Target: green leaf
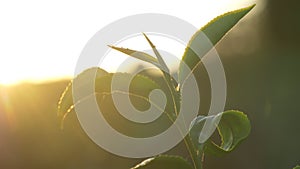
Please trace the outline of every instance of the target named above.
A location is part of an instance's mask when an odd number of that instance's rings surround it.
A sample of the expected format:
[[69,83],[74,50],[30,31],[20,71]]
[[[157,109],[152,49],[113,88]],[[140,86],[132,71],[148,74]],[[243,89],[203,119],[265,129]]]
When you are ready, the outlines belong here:
[[111,46],[111,48],[128,55],[141,60],[152,64],[156,66],[161,69],[161,68],[160,64],[159,64],[157,59],[150,55],[144,52],[134,50],[126,48],[122,48],[114,46],[109,45],[110,48]]
[[150,45],[157,58],[158,62],[163,70],[163,72],[170,74],[169,73],[169,69],[163,59],[158,51],[155,46],[147,36],[144,32],[143,34],[144,36]]
[[297,166],[292,169],[300,169],[300,166],[298,164]]
[[192,169],[192,166],[184,159],[180,157],[176,156],[167,156],[163,155],[165,156],[160,156],[148,159],[142,162],[136,166],[131,169]]
[[[58,116],[64,118],[64,117],[70,110],[70,109],[74,103],[73,102],[73,97],[72,92],[73,84],[72,86],[73,80],[68,84],[68,85],[62,94],[62,95],[59,100],[58,105]],[[87,79],[91,77],[95,77],[95,79],[99,79],[99,78],[108,74],[106,71],[97,67],[93,67],[86,70],[81,73],[76,77],[73,79],[81,82],[83,82],[79,85],[76,86],[80,88],[85,87],[86,82],[86,78]]]
[[151,41],[147,36],[147,35],[143,33],[144,36],[150,45],[154,52],[157,57],[157,59],[146,53],[129,49],[121,48],[113,46],[109,46],[112,48],[119,51],[136,58],[153,64],[161,70],[163,74],[164,80],[167,85],[168,89],[164,90],[166,93],[172,93],[167,96],[171,96],[172,103],[173,110],[168,111],[171,117],[172,115],[172,119],[176,119],[173,117],[178,114],[180,98],[175,88],[178,86],[177,82],[173,79],[169,73],[169,70],[166,64],[154,45]]
[[233,26],[237,24],[237,22],[247,14],[255,5],[253,5],[248,7],[237,10],[223,14],[223,15],[219,16],[211,21],[194,34],[187,46],[184,54],[182,58],[182,61],[179,68],[179,82],[183,82],[190,72],[201,62],[201,58],[211,50]]
[[249,120],[248,118],[243,112],[231,110],[232,111],[228,111],[224,112],[218,126],[218,131],[221,137],[221,141],[222,141],[221,145],[219,146],[212,142],[209,143],[208,149],[211,153],[215,153],[219,154],[220,153],[224,153],[232,151],[240,142],[247,138],[250,133],[251,129],[251,125]]
[[[170,116],[169,117],[172,107],[168,106],[169,100],[169,96],[166,97],[166,103],[165,108],[160,96],[157,100],[157,95],[150,95],[151,92],[156,89],[163,90],[157,83],[145,76],[139,75],[133,75],[126,73],[110,73],[104,72],[100,69],[102,73],[98,73],[95,82],[94,90],[90,88],[91,86],[91,81],[95,73],[94,68],[85,71],[77,76],[67,88],[60,100],[59,105],[59,113],[62,120],[62,126],[65,119],[69,113],[73,111],[74,107],[79,104],[89,101],[92,97],[96,97],[101,112],[110,125],[121,133],[134,137],[147,137],[156,135],[166,130],[172,123]],[[145,114],[151,107],[153,111],[148,112],[163,113],[157,115],[157,119],[150,123],[138,123],[127,119],[120,114],[119,110],[122,110],[116,108],[116,100],[113,100],[113,95],[119,98],[124,98],[129,100],[123,100],[117,103],[122,103],[124,105],[125,101],[128,101],[128,104],[132,104],[135,109]],[[72,87],[74,86],[78,87],[75,90],[79,91],[84,94],[81,94],[74,104],[73,100],[73,92]],[[118,88],[112,89],[112,79],[115,78]],[[77,85],[74,85],[75,81]]]
[[[107,122],[115,129],[119,132],[131,137],[144,138],[157,135],[161,133],[167,129],[171,126],[173,122],[170,116],[172,109],[173,108],[167,105],[170,103],[168,95],[166,97],[166,107],[162,107],[160,99],[150,101],[150,92],[156,89],[163,90],[157,83],[153,81],[149,78],[145,76],[139,75],[134,76],[130,83],[129,92],[122,89],[126,85],[126,80],[130,79],[132,75],[125,73],[116,73],[106,76],[102,77],[99,81],[96,82],[96,89],[99,106],[100,109]],[[152,122],[146,123],[137,123],[127,119],[122,116],[116,107],[115,102],[112,97],[113,94],[121,97],[126,95],[130,97],[130,102],[133,106],[144,114],[150,108],[150,105],[154,105],[154,112],[162,112],[161,116]],[[117,82],[122,88],[118,90],[112,90],[111,85],[113,76],[118,79]],[[124,100],[121,100],[122,104],[125,104]],[[121,109],[121,111],[125,109]]]
[[144,32],[143,34],[144,36],[150,45],[157,58],[161,68],[160,68],[163,74],[163,78],[165,82],[167,85],[167,90],[164,91],[168,92],[167,91],[171,92],[171,96],[172,102],[174,109],[173,108],[174,116],[176,116],[178,115],[179,108],[180,98],[177,91],[176,92],[177,83],[170,74],[169,68],[167,66],[165,62],[162,57],[158,51],[155,46],[147,36]]
[[168,74],[163,72],[163,71],[153,68],[150,69],[147,69],[140,72],[139,74],[140,74],[149,78],[157,83],[161,88],[164,92],[167,98],[167,104],[166,109],[169,115],[173,120],[174,122],[177,117],[176,111],[177,113],[180,108],[181,96],[181,94],[180,93],[176,91],[174,93],[175,87],[171,88],[171,90],[170,91],[170,87],[175,86],[177,86],[176,80],[171,77],[172,76],[168,76],[173,79],[170,81],[174,83],[170,85],[168,82],[168,77],[167,79],[165,75],[169,75]]
[[[240,144],[243,140],[247,138],[250,133],[251,127],[249,120],[245,114],[239,111],[231,110],[230,111],[226,111],[217,115],[208,117],[200,116],[192,123],[192,127],[190,135],[192,140],[195,145],[200,151],[204,151],[214,155],[221,155],[230,152]],[[206,120],[210,118],[214,121],[215,120],[217,126],[218,132],[221,138],[221,145],[216,144],[210,139],[203,143],[199,143],[200,132],[203,132],[202,129]],[[216,121],[220,117],[222,118]]]

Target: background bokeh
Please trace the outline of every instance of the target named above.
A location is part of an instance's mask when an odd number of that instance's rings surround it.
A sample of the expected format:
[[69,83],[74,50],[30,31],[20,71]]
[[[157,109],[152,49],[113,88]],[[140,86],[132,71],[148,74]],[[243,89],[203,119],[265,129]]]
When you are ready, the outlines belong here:
[[[205,168],[220,168],[229,169],[233,168],[254,169],[264,169],[268,168],[277,169],[291,168],[300,162],[300,136],[299,132],[300,106],[299,102],[300,70],[300,1],[294,0],[281,1],[277,0],[266,0],[263,7],[258,6],[260,10],[241,22],[217,45],[217,49],[223,62],[226,73],[228,85],[228,95],[225,109],[238,109],[248,114],[252,124],[252,130],[248,139],[233,152],[223,157],[206,157]],[[129,159],[115,156],[101,149],[90,140],[81,129],[76,118],[75,114],[71,114],[66,121],[64,130],[60,129],[59,120],[56,114],[58,100],[69,80],[62,80],[54,82],[39,84],[24,83],[13,86],[0,86],[0,168],[11,169],[28,168],[32,169],[39,168],[75,169],[80,168],[94,169],[99,168],[130,168],[143,159]],[[180,145],[168,154],[186,154]]]

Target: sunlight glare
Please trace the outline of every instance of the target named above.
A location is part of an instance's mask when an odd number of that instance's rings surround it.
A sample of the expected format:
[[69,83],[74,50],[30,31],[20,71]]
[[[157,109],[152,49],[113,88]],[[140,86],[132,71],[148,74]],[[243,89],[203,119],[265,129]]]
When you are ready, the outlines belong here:
[[[217,1],[199,0],[196,5],[185,1],[176,2],[171,0],[172,6],[169,1],[153,0],[146,5],[137,0],[123,1],[94,1],[90,3],[85,3],[85,1],[35,1],[34,0],[24,1],[4,1],[0,3],[0,14],[1,20],[0,37],[0,84],[11,84],[26,80],[44,80],[50,78],[73,76],[77,60],[84,46],[91,37],[99,30],[108,24],[123,17],[141,13],[161,13],[175,16],[185,20],[193,24],[199,28],[215,17],[225,12],[253,4],[255,0],[221,0]],[[114,61],[111,60],[108,67],[115,67]],[[139,46],[133,46],[135,50]],[[141,43],[139,42],[134,45]]]

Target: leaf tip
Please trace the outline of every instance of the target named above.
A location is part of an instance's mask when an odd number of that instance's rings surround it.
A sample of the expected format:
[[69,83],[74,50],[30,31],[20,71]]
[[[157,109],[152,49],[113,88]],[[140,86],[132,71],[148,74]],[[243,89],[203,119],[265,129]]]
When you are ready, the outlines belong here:
[[155,46],[144,32],[142,32],[143,35],[146,39],[152,48],[155,48]]
[[[249,12],[256,6],[256,4],[252,4],[252,5],[237,10],[235,12],[245,11],[245,14],[246,14]],[[234,11],[233,12],[234,12]]]
[[114,49],[115,47],[116,46],[110,45],[106,45],[109,47]]
[[251,8],[253,8],[257,5],[255,4],[251,5],[247,8],[253,9]]

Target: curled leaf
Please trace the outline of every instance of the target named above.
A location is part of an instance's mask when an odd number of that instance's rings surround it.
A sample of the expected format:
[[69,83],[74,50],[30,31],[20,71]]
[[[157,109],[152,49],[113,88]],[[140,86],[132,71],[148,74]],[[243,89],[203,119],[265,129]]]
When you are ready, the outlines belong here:
[[[250,133],[251,127],[250,122],[246,115],[240,111],[230,110],[231,111],[226,111],[215,116],[211,116],[207,117],[201,116],[197,117],[192,124],[190,136],[192,140],[195,145],[199,150],[207,152],[214,155],[221,155],[230,152],[235,148],[246,138],[247,138]],[[222,118],[218,121],[217,119],[217,126],[218,132],[221,138],[221,145],[215,144],[212,140],[208,140],[203,143],[199,142],[200,133],[204,131],[202,131],[205,120],[211,118],[216,120],[219,116]]]

